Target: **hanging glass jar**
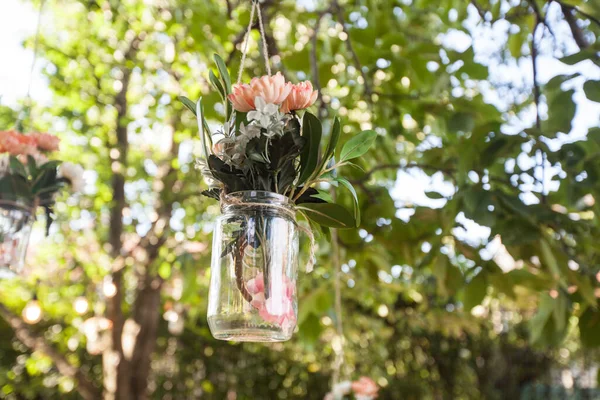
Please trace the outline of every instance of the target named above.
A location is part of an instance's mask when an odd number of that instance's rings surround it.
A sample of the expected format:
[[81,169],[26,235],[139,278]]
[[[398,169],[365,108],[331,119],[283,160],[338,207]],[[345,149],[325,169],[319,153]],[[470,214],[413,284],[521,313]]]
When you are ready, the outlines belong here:
[[12,277],[19,273],[22,269],[24,264],[33,223],[35,220],[35,210],[31,202],[22,199],[14,200],[0,199],[0,279],[4,279]]
[[299,244],[298,231],[290,199],[276,193],[261,191],[243,191],[227,195],[229,200],[222,204],[223,215],[216,222],[213,240],[210,289],[208,307],[208,321],[213,336],[217,339],[239,341],[266,342],[284,341],[290,339],[295,328],[297,319],[297,295],[296,286]]

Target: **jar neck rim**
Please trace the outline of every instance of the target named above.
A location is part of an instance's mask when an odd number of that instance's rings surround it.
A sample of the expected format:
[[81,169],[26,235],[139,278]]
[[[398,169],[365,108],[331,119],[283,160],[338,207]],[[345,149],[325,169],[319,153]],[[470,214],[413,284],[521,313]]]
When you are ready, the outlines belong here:
[[284,195],[269,191],[253,190],[248,190],[246,191],[238,191],[226,194],[224,199],[232,201],[233,205],[239,201],[246,203],[269,204],[274,204],[291,207],[293,204],[292,200],[288,197]]
[[221,207],[222,211],[226,211],[257,207],[272,208],[281,210],[292,215],[294,214],[293,201],[288,197],[274,192],[255,190],[249,190],[247,191],[239,191],[230,193],[222,196],[221,201]]

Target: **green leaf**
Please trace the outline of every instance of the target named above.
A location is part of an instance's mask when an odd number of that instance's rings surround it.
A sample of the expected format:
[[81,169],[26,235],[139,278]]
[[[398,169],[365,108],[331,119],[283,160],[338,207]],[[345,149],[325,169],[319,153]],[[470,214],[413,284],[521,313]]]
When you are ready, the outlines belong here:
[[327,227],[344,229],[353,228],[356,226],[355,218],[342,206],[334,203],[304,203],[296,208],[305,212],[308,218],[319,224]]
[[480,273],[472,279],[466,287],[465,289],[463,302],[465,311],[469,311],[482,302],[486,295],[487,289],[487,282],[484,273]]
[[594,348],[600,346],[600,312],[589,307],[579,318],[579,325],[580,337],[582,345],[587,348]]
[[196,104],[188,98],[184,96],[179,96],[178,98],[184,105],[187,108],[191,111],[192,111],[195,116],[196,114]]
[[541,340],[544,329],[549,317],[552,315],[554,307],[554,300],[549,294],[545,293],[541,295],[541,297],[537,312],[534,316],[529,322],[530,335],[530,339],[533,344]]
[[341,132],[341,126],[339,118],[335,116],[328,144],[320,164],[316,171],[319,172],[324,168],[329,160],[333,155],[339,139]]
[[376,132],[372,130],[369,130],[361,132],[352,138],[347,142],[343,145],[340,155],[340,161],[344,161],[353,159],[361,156],[366,153],[369,149],[374,143],[377,136]]
[[18,158],[14,156],[10,156],[10,161],[9,159],[11,169],[13,172],[26,179],[27,179],[28,176],[27,171],[25,167]]
[[197,122],[202,145],[203,152],[206,160],[209,160],[209,151],[207,147],[206,140],[207,135],[210,136],[210,131],[206,130],[207,124],[203,116],[202,96],[198,101],[195,107],[195,114],[197,118]]
[[317,193],[310,196],[315,198],[320,199],[329,203],[333,203],[334,202],[332,197],[330,193],[328,191],[316,189],[317,191]]
[[358,197],[356,192],[353,186],[349,181],[344,178],[340,177],[336,177],[336,181],[345,186],[352,195],[354,203],[353,202],[354,208],[354,217],[356,222],[356,226],[357,228],[360,224],[360,209]]
[[214,54],[214,59],[222,79],[225,85],[224,86],[227,95],[231,94],[232,90],[231,80],[225,63],[221,57],[217,54]]
[[549,133],[554,133],[561,132],[567,134],[571,131],[572,125],[572,120],[574,119],[576,111],[576,105],[572,98],[575,90],[569,90],[567,91],[558,91],[555,93],[548,94],[548,120],[544,122],[542,129],[543,133],[548,136]]
[[434,191],[427,191],[429,192],[425,192],[426,196],[431,199],[445,199],[445,197],[439,193]]
[[586,81],[583,85],[583,89],[588,99],[595,102],[600,102],[600,81],[598,80],[588,80],[590,81]]
[[511,54],[514,58],[519,58],[521,55],[521,51],[524,41],[525,37],[520,31],[519,33],[513,34],[509,37],[508,43],[508,47]]
[[218,91],[221,97],[224,101],[228,100],[226,95],[225,90],[222,84],[213,72],[212,70],[209,70],[209,79],[214,88]]
[[300,176],[297,184],[300,185],[310,178],[316,168],[318,163],[319,149],[322,132],[322,127],[318,118],[309,112],[305,112],[303,119],[302,130],[302,136],[306,141],[300,157]]
[[469,132],[473,130],[475,126],[475,119],[471,113],[463,112],[457,112],[452,115],[449,119],[447,123],[448,129],[451,132]]
[[561,275],[560,269],[557,261],[548,242],[544,239],[540,240],[541,257],[543,264],[547,266],[553,276],[556,280],[560,279]]

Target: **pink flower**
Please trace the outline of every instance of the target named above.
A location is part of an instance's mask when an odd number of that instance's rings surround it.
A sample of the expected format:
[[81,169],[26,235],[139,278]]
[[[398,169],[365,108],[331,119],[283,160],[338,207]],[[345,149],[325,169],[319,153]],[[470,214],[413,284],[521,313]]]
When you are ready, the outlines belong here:
[[6,131],[4,132],[0,132],[0,152],[5,152],[15,156],[20,155],[32,155],[37,153],[37,149],[35,139],[32,137],[24,135],[14,131]]
[[250,85],[246,84],[242,84],[238,85],[234,85],[232,92],[228,97],[231,102],[233,106],[237,111],[244,112],[248,112],[255,109],[254,99],[256,97]]
[[370,378],[364,376],[359,378],[359,380],[352,383],[352,389],[357,397],[360,396],[363,398],[368,398],[373,399],[377,397],[378,392],[379,388],[377,384]]
[[260,317],[266,322],[280,325],[283,330],[288,331],[293,330],[296,325],[297,319],[294,307],[294,293],[295,295],[294,283],[286,276],[282,277],[284,286],[282,291],[278,293],[271,291],[271,295],[267,300],[265,297],[265,287],[263,273],[258,273],[255,278],[251,279],[246,282],[246,287],[248,291],[252,296],[251,305],[257,310]]
[[243,112],[247,112],[255,109],[255,99],[258,95],[263,98],[266,104],[282,104],[291,92],[292,88],[292,83],[286,82],[282,74],[279,72],[273,76],[263,76],[259,78],[253,78],[249,84],[242,84],[234,85],[232,92],[229,96],[229,99],[232,103],[234,108],[238,111]]
[[54,151],[58,150],[59,146],[60,140],[59,138],[53,135],[46,133],[33,133],[28,136],[33,138],[38,146],[41,150],[50,151]]
[[305,81],[292,86],[291,92],[282,105],[281,111],[284,113],[288,113],[295,110],[301,110],[310,107],[316,100],[318,96],[318,91],[313,89],[311,82]]
[[254,294],[263,293],[264,291],[264,282],[263,273],[258,273],[255,278],[249,280],[246,285],[249,292],[254,295]]

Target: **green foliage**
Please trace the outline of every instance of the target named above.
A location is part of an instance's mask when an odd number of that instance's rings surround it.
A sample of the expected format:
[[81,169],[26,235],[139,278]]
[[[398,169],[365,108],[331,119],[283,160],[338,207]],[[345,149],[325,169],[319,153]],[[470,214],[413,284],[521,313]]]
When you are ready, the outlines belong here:
[[[545,379],[549,370],[576,364],[599,343],[597,297],[600,176],[600,130],[593,126],[585,136],[569,137],[582,89],[588,99],[597,101],[597,75],[559,75],[541,87],[540,127],[532,119],[533,92],[529,70],[520,71],[523,79],[498,82],[498,64],[528,66],[535,15],[529,2],[475,2],[438,1],[386,1],[340,2],[340,13],[327,13],[331,2],[315,1],[308,10],[294,0],[265,3],[264,14],[274,69],[283,71],[290,80],[320,82],[325,108],[305,113],[305,118],[333,109],[341,118],[323,118],[313,170],[328,170],[315,190],[296,186],[297,204],[319,223],[347,228],[337,232],[344,267],[341,275],[346,377],[371,376],[384,386],[380,398],[518,398],[524,385]],[[96,175],[93,190],[81,196],[79,206],[58,197],[57,235],[37,245],[31,280],[2,287],[3,302],[17,315],[35,286],[46,318],[32,329],[87,374],[98,387],[102,385],[102,356],[89,354],[81,323],[107,307],[98,289],[117,264],[110,250],[115,238],[108,226],[116,203],[113,185],[121,179],[126,181],[123,237],[128,246],[123,251],[123,310],[126,318],[134,318],[141,271],[165,285],[150,314],[158,318],[150,382],[150,398],[228,398],[322,398],[330,389],[336,320],[333,297],[332,248],[324,228],[314,273],[299,278],[299,330],[291,342],[274,345],[229,344],[211,339],[205,319],[210,257],[210,232],[219,207],[199,196],[207,189],[193,161],[203,155],[196,122],[184,107],[196,114],[196,103],[178,97],[202,98],[201,127],[208,133],[234,114],[236,130],[247,117],[228,108],[229,74],[240,66],[239,35],[247,26],[250,11],[242,3],[204,0],[156,5],[134,2],[68,0],[45,6],[53,25],[42,28],[41,52],[53,100],[32,124],[40,131],[55,126],[63,140],[65,159],[82,163]],[[3,323],[0,350],[0,387],[7,398],[79,398],[71,384],[40,353],[29,351]],[[597,42],[565,54],[569,25],[563,22],[553,37],[545,31],[540,48],[545,57],[555,57],[581,71],[599,66]],[[209,165],[235,190],[251,187],[246,175],[209,157]],[[498,38],[499,52],[480,54],[482,30],[508,23],[511,34]],[[245,80],[265,73],[255,31],[251,38]],[[186,323],[182,335],[174,337],[162,315],[176,306]],[[572,13],[586,40],[600,36],[599,26],[579,12]],[[563,17],[558,2],[537,1],[543,15]],[[95,306],[80,317],[71,303],[83,295]],[[17,111],[0,106],[0,123],[13,127]],[[598,12],[594,1],[567,1],[593,16]],[[429,202],[419,197],[421,190],[406,179],[409,174],[424,184]],[[120,148],[117,131],[125,125],[129,145]],[[444,36],[448,32],[465,38],[463,48]],[[556,354],[559,346],[570,351],[568,360]],[[485,233],[471,238],[473,222]],[[318,64],[310,65],[315,44]],[[282,180],[297,173],[280,171]],[[290,128],[300,136],[300,124]],[[355,191],[335,176],[343,176]],[[0,186],[14,184],[0,178]],[[555,29],[554,17],[545,20]]]

